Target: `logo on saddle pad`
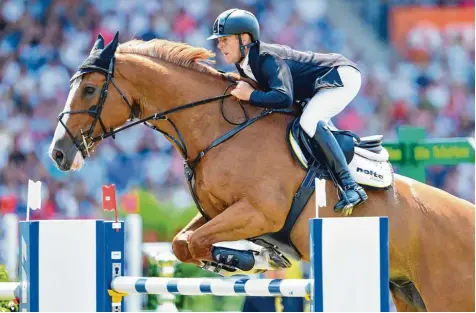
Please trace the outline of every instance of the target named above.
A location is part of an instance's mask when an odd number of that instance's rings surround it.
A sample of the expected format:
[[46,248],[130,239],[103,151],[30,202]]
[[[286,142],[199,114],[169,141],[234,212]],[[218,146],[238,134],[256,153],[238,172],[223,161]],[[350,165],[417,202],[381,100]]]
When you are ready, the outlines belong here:
[[380,173],[375,172],[372,170],[368,170],[358,167],[357,168],[357,172],[361,172],[374,177],[382,179],[384,178],[383,175],[379,174]]

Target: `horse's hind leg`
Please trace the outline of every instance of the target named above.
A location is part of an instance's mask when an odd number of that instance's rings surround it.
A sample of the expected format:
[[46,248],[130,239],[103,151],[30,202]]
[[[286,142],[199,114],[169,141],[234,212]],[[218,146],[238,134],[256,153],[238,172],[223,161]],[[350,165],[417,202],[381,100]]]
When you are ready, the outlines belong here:
[[233,241],[245,239],[261,235],[275,230],[270,228],[270,220],[260,211],[255,208],[245,199],[240,199],[217,216],[193,232],[189,239],[189,250],[195,260],[203,260],[214,261],[212,254],[212,245],[219,242],[228,241]]

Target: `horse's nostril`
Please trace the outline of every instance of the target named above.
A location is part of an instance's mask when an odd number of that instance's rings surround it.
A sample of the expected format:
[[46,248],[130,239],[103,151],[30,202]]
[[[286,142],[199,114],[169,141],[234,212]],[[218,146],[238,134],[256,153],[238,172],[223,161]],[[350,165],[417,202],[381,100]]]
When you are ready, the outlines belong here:
[[57,163],[61,163],[63,161],[64,157],[64,155],[62,151],[58,150],[55,149],[53,153],[54,158]]

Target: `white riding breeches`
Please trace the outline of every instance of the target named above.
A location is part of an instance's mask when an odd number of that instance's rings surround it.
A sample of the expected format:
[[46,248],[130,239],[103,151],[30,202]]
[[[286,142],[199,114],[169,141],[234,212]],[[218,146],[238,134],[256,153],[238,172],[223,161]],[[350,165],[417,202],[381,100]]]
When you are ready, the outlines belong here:
[[319,90],[308,103],[304,109],[300,120],[300,124],[304,131],[312,138],[315,134],[317,123],[322,120],[328,123],[330,119],[339,113],[354,99],[361,87],[361,73],[353,67],[349,66],[339,66],[337,70],[343,83],[343,87],[338,87]]

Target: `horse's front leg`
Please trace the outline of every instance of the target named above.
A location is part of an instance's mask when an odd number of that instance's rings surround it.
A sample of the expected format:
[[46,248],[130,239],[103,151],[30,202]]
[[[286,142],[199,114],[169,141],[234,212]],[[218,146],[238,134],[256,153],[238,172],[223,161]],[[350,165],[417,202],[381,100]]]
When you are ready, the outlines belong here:
[[275,223],[261,211],[252,206],[247,199],[242,199],[227,208],[217,216],[193,232],[189,238],[189,249],[194,259],[214,262],[218,261],[212,255],[213,244],[226,241],[234,241],[246,239],[264,234],[269,232],[276,231]]
[[174,253],[178,260],[182,262],[196,264],[194,265],[200,266],[201,262],[193,258],[189,250],[188,244],[190,236],[192,235],[194,231],[206,223],[205,219],[199,212],[189,223],[189,224],[182,229],[174,238],[172,242],[172,248]]

